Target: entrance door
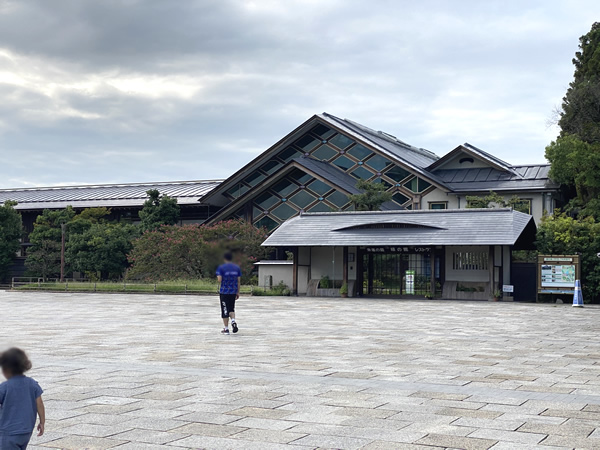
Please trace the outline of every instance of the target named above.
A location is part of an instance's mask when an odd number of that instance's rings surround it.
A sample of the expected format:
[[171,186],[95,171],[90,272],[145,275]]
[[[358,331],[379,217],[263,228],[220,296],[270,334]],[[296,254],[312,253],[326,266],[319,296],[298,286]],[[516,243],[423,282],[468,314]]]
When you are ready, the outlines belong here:
[[[422,296],[431,293],[431,256],[427,253],[376,253],[363,255],[363,291],[366,295],[383,296]],[[439,277],[439,261],[436,257],[436,277]]]

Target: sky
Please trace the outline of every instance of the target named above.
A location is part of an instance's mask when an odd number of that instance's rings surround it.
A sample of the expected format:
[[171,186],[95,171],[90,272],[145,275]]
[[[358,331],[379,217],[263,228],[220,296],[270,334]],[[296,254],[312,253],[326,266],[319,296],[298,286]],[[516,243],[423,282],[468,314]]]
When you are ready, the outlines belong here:
[[441,156],[466,141],[513,164],[544,163],[544,149],[559,132],[550,122],[573,76],[572,61],[580,36],[588,32],[594,20],[600,20],[599,1],[473,0],[437,1],[375,0],[0,0],[0,188],[111,183],[215,179],[227,177],[316,113],[326,112],[387,132],[415,146],[426,148]]

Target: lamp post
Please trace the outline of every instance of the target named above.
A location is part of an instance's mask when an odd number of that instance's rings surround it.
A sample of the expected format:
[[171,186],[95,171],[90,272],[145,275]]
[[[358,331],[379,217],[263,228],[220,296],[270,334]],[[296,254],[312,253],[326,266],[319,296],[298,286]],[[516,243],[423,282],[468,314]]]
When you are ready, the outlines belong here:
[[64,282],[65,257],[65,241],[66,223],[61,223],[61,255],[60,276],[60,283]]

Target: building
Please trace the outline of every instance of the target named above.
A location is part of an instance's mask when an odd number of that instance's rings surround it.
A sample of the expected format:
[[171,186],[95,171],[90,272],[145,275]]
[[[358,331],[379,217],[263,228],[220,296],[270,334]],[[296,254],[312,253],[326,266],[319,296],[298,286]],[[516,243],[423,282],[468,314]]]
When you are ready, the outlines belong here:
[[409,297],[437,296],[447,299],[489,299],[504,285],[511,285],[511,250],[532,250],[537,228],[531,215],[504,208],[498,209],[427,210],[375,212],[306,213],[286,221],[267,238],[263,245],[286,249],[294,254],[293,261],[262,263],[259,267],[259,284],[267,278],[276,285],[281,278],[295,293],[311,295],[339,295],[339,288],[347,283],[349,295]]
[[348,212],[354,210],[348,196],[359,192],[355,185],[360,178],[383,184],[393,195],[392,200],[381,207],[383,211],[464,209],[468,207],[468,195],[485,195],[493,190],[507,199],[518,195],[524,209],[538,222],[544,213],[551,213],[560,197],[559,186],[548,178],[548,164],[514,166],[467,143],[459,146],[441,158],[429,150],[412,146],[385,132],[377,131],[349,120],[324,113],[314,115],[253,160],[225,180],[62,187],[0,190],[0,202],[14,199],[23,215],[26,230],[30,231],[35,218],[44,209],[59,209],[70,205],[77,209],[98,206],[110,207],[115,219],[126,217],[136,221],[148,189],[158,189],[161,193],[175,197],[182,206],[182,223],[212,223],[231,218],[241,218],[272,231],[289,219],[305,212]]

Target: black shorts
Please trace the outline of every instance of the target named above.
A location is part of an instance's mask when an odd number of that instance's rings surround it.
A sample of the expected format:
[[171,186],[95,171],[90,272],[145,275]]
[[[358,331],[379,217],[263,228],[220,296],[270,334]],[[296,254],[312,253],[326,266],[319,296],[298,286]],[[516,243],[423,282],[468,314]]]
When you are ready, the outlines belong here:
[[235,312],[235,303],[237,295],[235,294],[220,294],[221,314],[222,318],[226,318],[229,317],[229,313]]

